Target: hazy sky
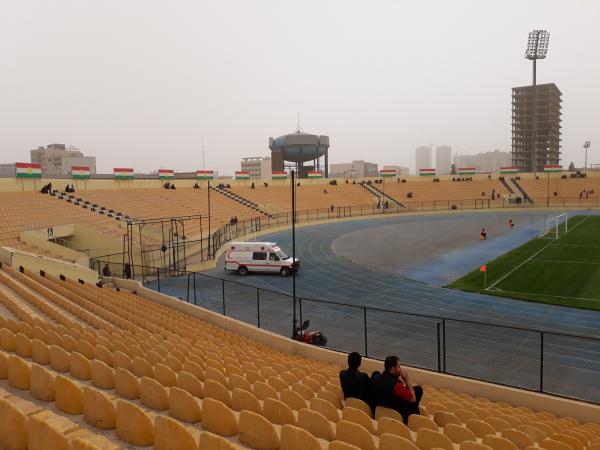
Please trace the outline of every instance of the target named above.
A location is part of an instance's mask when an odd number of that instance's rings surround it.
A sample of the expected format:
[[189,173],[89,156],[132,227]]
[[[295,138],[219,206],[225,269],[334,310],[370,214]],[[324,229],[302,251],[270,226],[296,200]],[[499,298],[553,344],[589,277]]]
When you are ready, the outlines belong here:
[[545,27],[551,34],[548,58],[538,64],[538,83],[555,82],[563,93],[563,164],[583,164],[583,141],[591,140],[591,162],[600,164],[600,2],[595,0],[440,1],[272,1],[38,0],[0,0],[0,162],[29,161],[29,149],[55,142],[76,146],[97,157],[98,171],[109,172],[116,166],[134,167],[138,171],[150,171],[162,167],[188,171],[202,168],[201,137],[206,147],[206,168],[217,168],[221,174],[233,173],[243,156],[268,156],[268,137],[295,131],[297,111],[304,131],[331,136],[330,163],[364,159],[383,164],[402,164],[414,169],[414,149],[421,145],[450,145],[455,151],[470,153],[495,149],[510,150],[511,87],[531,83],[531,63],[523,58],[528,30]]

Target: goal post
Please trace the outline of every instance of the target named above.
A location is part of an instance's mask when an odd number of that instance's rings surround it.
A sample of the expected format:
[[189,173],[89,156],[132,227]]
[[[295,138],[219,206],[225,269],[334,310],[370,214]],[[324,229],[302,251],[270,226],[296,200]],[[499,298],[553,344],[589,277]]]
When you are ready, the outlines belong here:
[[555,218],[555,239],[559,239],[559,238],[561,234],[560,229],[561,219],[565,218],[564,219],[564,230],[563,235],[567,233],[568,231],[568,213],[564,213],[557,215]]
[[562,213],[555,216],[549,216],[551,215],[545,216],[543,233],[539,235],[539,238],[544,239],[555,240],[565,234],[568,230],[568,213]]

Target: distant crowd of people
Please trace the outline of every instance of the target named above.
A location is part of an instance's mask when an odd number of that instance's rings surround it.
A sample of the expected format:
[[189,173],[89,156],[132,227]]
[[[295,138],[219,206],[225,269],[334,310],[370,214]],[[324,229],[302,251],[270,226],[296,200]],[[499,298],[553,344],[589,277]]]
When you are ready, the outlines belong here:
[[383,372],[375,371],[370,376],[365,372],[359,370],[362,358],[358,352],[353,352],[348,355],[348,368],[339,373],[340,384],[345,398],[357,398],[368,404],[374,414],[376,406],[380,406],[396,410],[402,416],[404,423],[408,422],[409,415],[420,414],[419,404],[423,395],[422,386],[414,385],[407,370],[401,366],[398,356],[389,356],[385,359]]

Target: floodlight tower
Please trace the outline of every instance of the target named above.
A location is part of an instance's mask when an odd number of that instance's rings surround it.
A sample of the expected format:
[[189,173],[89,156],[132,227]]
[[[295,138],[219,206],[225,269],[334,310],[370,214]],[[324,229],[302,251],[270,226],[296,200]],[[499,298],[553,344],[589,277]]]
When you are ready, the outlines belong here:
[[583,147],[585,150],[585,164],[584,169],[585,167],[585,173],[587,173],[587,168],[588,154],[588,150],[590,146],[590,141],[586,141],[583,146]]
[[534,30],[529,33],[527,48],[525,54],[525,58],[533,61],[533,112],[532,133],[533,137],[532,152],[532,172],[536,172],[537,168],[536,149],[536,99],[537,95],[536,82],[536,63],[538,59],[545,59],[547,54],[549,39],[549,33],[545,30]]

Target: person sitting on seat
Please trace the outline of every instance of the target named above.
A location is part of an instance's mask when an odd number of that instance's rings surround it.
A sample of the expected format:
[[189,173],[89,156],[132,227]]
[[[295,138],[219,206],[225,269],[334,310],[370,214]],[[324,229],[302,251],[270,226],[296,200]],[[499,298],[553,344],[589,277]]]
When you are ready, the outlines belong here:
[[175,190],[176,188],[174,184],[171,184],[170,188],[171,190]]
[[194,190],[195,189],[200,189],[200,187],[197,182],[193,185]]
[[487,233],[485,229],[486,228],[482,228],[480,232],[480,239],[482,240],[486,240],[487,238]]
[[169,182],[165,182],[163,186],[165,189],[170,189],[170,184]]
[[268,188],[268,184],[269,183],[265,182],[263,183],[265,188]]
[[404,423],[408,423],[408,417],[412,414],[420,414],[419,403],[423,394],[423,390],[421,386],[413,386],[408,373],[400,364],[400,359],[396,356],[388,356],[384,362],[384,373],[374,372],[371,378],[371,388],[374,402],[376,406],[381,406],[394,409],[402,415]]
[[103,276],[107,276],[107,277],[112,275],[109,266],[107,262],[103,268],[103,272],[102,270]]
[[360,354],[356,352],[353,352],[348,355],[348,369],[339,372],[340,383],[345,399],[349,397],[360,399],[371,405],[370,380],[368,373],[358,371],[361,364],[361,358]]

